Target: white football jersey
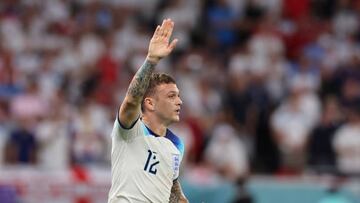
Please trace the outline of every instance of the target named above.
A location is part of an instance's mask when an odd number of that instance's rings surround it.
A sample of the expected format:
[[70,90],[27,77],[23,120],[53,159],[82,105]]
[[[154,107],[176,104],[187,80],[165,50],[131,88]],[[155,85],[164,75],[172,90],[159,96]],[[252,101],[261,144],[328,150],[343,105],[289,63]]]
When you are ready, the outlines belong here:
[[112,133],[111,169],[112,175],[112,183],[108,199],[108,203],[137,203],[150,202],[159,203],[168,202],[174,180],[178,178],[180,163],[182,159],[184,151],[184,146],[182,141],[168,129],[165,136],[159,136],[153,133],[139,118],[130,129],[123,128],[117,118]]

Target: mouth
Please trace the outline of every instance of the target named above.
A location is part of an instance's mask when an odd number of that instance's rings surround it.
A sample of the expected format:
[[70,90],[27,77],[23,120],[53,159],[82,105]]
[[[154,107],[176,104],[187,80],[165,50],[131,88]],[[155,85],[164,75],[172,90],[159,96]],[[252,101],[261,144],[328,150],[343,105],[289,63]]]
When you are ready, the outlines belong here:
[[179,114],[180,114],[180,109],[175,110],[176,113]]

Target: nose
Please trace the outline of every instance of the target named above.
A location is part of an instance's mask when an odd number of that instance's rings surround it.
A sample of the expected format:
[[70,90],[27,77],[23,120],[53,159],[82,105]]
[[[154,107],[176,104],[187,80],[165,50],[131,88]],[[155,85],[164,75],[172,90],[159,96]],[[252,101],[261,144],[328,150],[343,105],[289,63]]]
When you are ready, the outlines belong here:
[[182,105],[183,102],[182,101],[180,97],[178,97],[178,102],[177,103],[178,105]]

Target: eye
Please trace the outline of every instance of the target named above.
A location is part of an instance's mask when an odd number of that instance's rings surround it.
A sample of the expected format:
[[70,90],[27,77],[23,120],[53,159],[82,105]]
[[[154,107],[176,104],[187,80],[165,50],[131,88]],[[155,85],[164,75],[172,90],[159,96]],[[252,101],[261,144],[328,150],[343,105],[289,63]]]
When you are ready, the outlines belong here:
[[175,98],[176,95],[172,94],[167,97],[171,98]]

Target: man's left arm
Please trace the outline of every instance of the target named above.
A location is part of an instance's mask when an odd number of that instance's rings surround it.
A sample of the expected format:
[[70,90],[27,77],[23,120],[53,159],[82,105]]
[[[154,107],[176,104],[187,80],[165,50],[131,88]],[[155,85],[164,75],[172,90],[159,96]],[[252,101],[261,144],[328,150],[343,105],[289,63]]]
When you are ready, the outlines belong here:
[[169,203],[188,203],[188,201],[186,197],[185,196],[182,191],[181,186],[178,180],[175,180],[173,183],[169,200]]

